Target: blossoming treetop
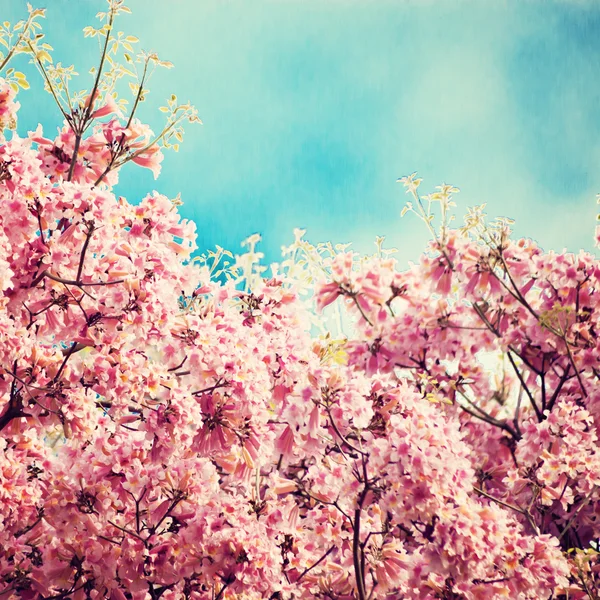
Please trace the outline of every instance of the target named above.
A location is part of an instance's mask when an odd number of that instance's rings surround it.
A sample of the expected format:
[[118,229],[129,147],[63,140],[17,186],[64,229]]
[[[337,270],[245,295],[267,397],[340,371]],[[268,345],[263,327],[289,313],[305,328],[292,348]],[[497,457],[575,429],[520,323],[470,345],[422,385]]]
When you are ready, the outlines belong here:
[[[0,141],[0,598],[49,599],[272,598],[462,600],[599,598],[595,541],[600,535],[598,345],[598,263],[594,256],[546,253],[529,240],[511,241],[506,220],[485,226],[481,209],[471,210],[461,230],[450,229],[451,185],[421,197],[416,175],[402,179],[412,199],[407,208],[425,221],[434,238],[419,264],[401,273],[385,249],[368,258],[325,244],[311,247],[300,232],[271,279],[262,278],[253,239],[234,267],[221,267],[222,248],[194,261],[195,225],[181,220],[175,203],[155,192],[134,205],[112,193],[121,167],[129,161],[159,173],[162,148],[180,142],[182,121],[198,121],[194,107],[169,100],[165,128],[156,136],[135,117],[150,71],[164,63],[153,54],[133,55],[134,38],[115,32],[114,21],[126,8],[121,0],[111,0],[99,27],[84,30],[101,41],[101,58],[88,93],[70,95],[71,69],[55,65],[37,30],[42,11],[31,9],[27,21],[3,29],[5,78],[0,85],[0,120],[4,128],[14,127],[18,107],[15,86],[27,87],[25,76],[8,68],[9,60],[25,52],[36,64],[65,121],[56,139],[45,138],[42,130]],[[321,309],[353,321],[352,333],[335,340]],[[123,77],[133,77],[130,106],[114,92]],[[499,366],[495,381],[486,368],[492,355]],[[214,280],[225,270],[229,283]]]

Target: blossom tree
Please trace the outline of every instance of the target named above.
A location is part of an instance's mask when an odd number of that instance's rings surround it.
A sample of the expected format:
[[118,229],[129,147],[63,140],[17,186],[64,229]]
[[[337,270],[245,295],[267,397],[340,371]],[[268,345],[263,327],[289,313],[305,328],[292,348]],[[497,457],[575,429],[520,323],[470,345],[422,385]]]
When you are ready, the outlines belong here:
[[[529,240],[510,240],[507,220],[485,225],[482,207],[469,210],[464,228],[450,228],[455,188],[445,185],[422,197],[416,175],[401,179],[412,198],[405,208],[425,221],[433,240],[418,264],[403,272],[379,240],[377,254],[363,258],[341,246],[308,244],[300,231],[269,279],[259,263],[258,236],[249,237],[246,254],[236,258],[221,248],[195,258],[195,225],[180,218],[175,201],[154,192],[134,205],[113,193],[121,167],[130,162],[159,173],[163,148],[178,147],[184,121],[199,121],[194,108],[172,97],[164,108],[167,123],[157,136],[136,117],[154,67],[171,65],[151,53],[134,53],[136,39],[115,30],[115,19],[127,9],[122,0],[110,0],[99,27],[84,30],[100,41],[100,59],[89,91],[71,94],[72,68],[55,64],[38,28],[44,11],[30,9],[27,20],[1,29],[3,79],[0,83],[0,365],[0,599],[272,599],[387,600],[599,599],[600,488],[597,305],[599,266],[594,256],[546,253]],[[40,128],[23,139],[15,133],[18,88],[28,86],[25,76],[7,65],[23,53],[35,63],[65,122],[55,138],[46,138]],[[131,77],[132,102],[116,94]]]

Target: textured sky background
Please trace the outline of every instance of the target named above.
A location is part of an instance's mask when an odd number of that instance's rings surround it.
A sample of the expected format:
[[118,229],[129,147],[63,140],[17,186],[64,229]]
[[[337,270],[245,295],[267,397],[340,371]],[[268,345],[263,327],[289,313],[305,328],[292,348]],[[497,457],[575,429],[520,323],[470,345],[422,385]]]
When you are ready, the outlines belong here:
[[[293,241],[293,227],[305,227],[311,241],[353,242],[358,250],[372,252],[375,235],[386,235],[386,245],[399,247],[401,262],[418,257],[428,237],[421,222],[399,214],[406,198],[397,178],[416,170],[424,178],[425,193],[444,181],[459,186],[457,218],[461,223],[466,206],[487,202],[487,215],[516,218],[515,233],[534,238],[546,249],[592,250],[596,210],[595,196],[600,190],[600,2],[596,1],[324,0],[129,0],[132,16],[124,16],[116,28],[140,37],[142,46],[175,63],[172,71],[157,71],[150,85],[151,92],[140,116],[158,129],[161,115],[157,109],[171,92],[195,104],[205,125],[189,127],[179,154],[167,153],[161,177],[155,182],[150,173],[129,164],[123,171],[117,192],[134,202],[153,189],[172,197],[181,191],[184,216],[197,222],[201,249],[218,244],[239,252],[239,242],[253,232],[261,232],[267,260],[279,260],[280,246]],[[97,42],[83,37],[82,30],[106,4],[101,0],[45,0],[47,41],[55,47],[55,60],[74,64],[88,86],[87,70],[97,59]],[[37,82],[29,92],[21,92],[20,134],[41,122],[48,133],[56,130],[59,115]],[[26,15],[25,0],[0,0],[0,18],[13,21]]]

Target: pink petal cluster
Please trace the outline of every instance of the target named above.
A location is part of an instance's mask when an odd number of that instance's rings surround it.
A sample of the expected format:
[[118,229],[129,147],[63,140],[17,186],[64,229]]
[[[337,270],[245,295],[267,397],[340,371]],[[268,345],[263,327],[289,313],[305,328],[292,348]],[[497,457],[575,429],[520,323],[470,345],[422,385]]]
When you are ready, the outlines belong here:
[[16,114],[20,107],[20,103],[15,100],[16,96],[16,92],[12,86],[4,79],[0,77],[0,130],[7,129],[14,130],[16,127]]
[[[105,122],[96,122],[91,135],[81,140],[77,150],[77,156],[71,178],[75,182],[93,184],[100,178],[111,185],[118,183],[118,169],[113,168],[115,155],[124,151],[135,164],[150,169],[156,179],[160,173],[163,155],[157,145],[149,145],[155,136],[148,126],[135,119],[126,128],[118,117],[113,117]],[[37,145],[43,173],[51,180],[68,179],[76,143],[76,136],[69,124],[65,123],[54,140],[43,137],[40,127],[31,137]],[[118,108],[109,103],[93,113],[97,118],[116,112]]]

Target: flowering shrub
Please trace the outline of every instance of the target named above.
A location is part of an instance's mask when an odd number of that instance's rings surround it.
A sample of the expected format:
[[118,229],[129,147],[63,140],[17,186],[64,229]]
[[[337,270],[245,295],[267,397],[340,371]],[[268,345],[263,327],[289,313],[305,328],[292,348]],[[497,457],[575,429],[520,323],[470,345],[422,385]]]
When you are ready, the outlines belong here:
[[[86,28],[86,35],[100,37],[102,53],[90,93],[69,96],[67,83],[74,71],[52,63],[51,49],[34,30],[44,12],[31,10],[27,21],[1,31],[11,42],[0,68],[14,55],[30,53],[66,122],[54,140],[37,131],[24,138],[2,134],[0,148],[0,597],[31,599],[197,599],[462,600],[599,598],[600,476],[598,437],[600,413],[597,297],[600,271],[594,256],[546,253],[529,240],[511,241],[507,221],[485,225],[481,208],[471,210],[462,229],[449,228],[454,187],[446,186],[423,198],[415,175],[402,179],[413,200],[405,208],[423,219],[434,237],[419,264],[402,273],[379,237],[377,255],[366,258],[330,244],[309,245],[301,230],[270,278],[263,276],[256,235],[247,240],[248,252],[237,259],[221,248],[192,260],[196,228],[177,213],[178,202],[155,193],[135,205],[113,194],[119,169],[129,161],[158,173],[163,148],[178,145],[182,120],[198,121],[194,107],[169,99],[166,125],[156,137],[135,115],[153,67],[170,65],[152,54],[130,55],[135,38],[114,31],[114,19],[127,9],[121,0],[111,0],[100,29]],[[15,86],[28,87],[23,75],[7,74],[0,84],[0,122],[6,130],[16,122]],[[114,91],[118,79],[137,75],[131,109]]]

